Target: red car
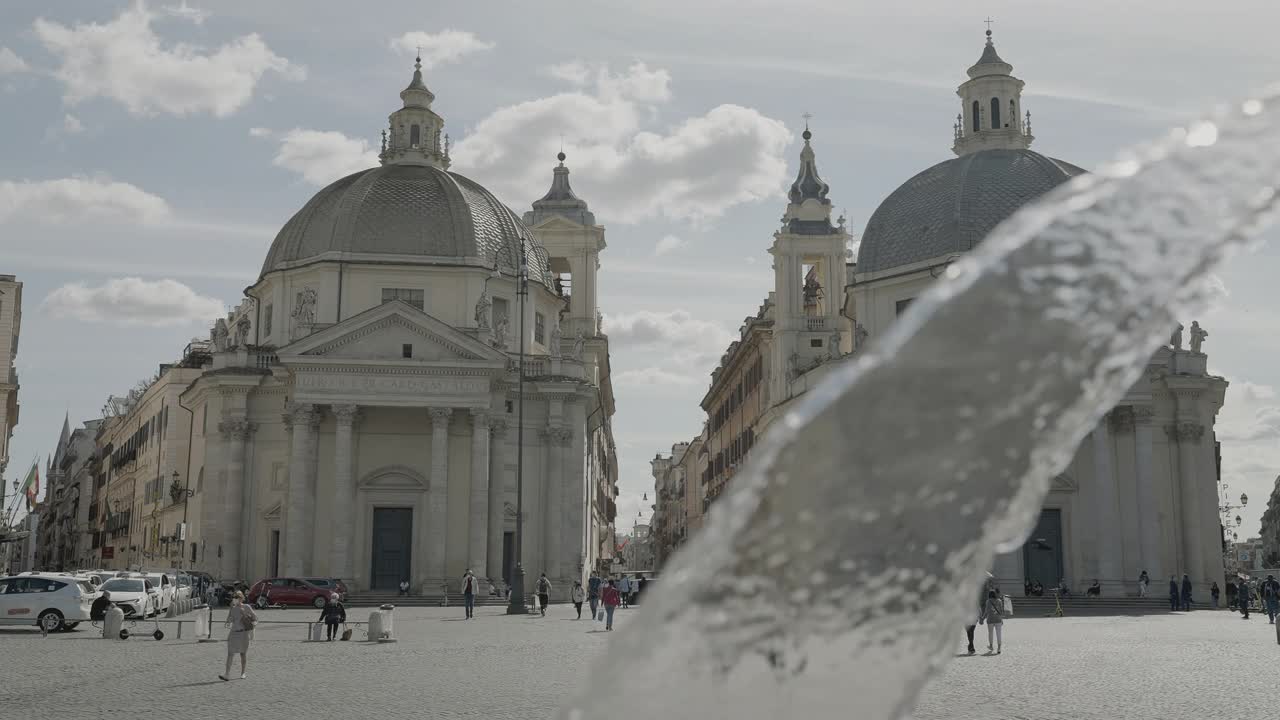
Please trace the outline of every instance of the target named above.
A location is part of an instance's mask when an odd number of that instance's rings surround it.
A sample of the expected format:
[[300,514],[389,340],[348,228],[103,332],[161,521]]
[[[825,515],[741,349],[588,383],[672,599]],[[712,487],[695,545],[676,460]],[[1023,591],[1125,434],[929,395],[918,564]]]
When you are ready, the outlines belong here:
[[259,581],[252,586],[246,598],[250,604],[261,607],[269,605],[309,605],[321,609],[327,602],[332,589],[317,586],[301,578],[267,578]]

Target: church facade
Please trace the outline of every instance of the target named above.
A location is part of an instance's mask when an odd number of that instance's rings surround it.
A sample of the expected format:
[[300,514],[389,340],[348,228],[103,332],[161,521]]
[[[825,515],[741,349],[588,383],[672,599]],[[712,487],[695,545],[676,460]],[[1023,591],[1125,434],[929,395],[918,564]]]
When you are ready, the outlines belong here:
[[[794,400],[819,384],[832,369],[869,346],[955,261],[1022,206],[1084,171],[1076,166],[1032,151],[1031,117],[1022,106],[1022,82],[997,52],[989,34],[981,56],[957,91],[962,106],[953,128],[953,157],[908,179],[882,202],[866,224],[854,263],[849,261],[844,217],[832,224],[828,185],[820,179],[808,128],[782,227],[773,235],[774,288],[755,316],[748,316],[713,374],[704,406],[708,419],[701,436],[709,461],[701,480],[703,504],[712,505],[761,436],[788,412]],[[1020,549],[997,556],[993,572],[1005,587],[1015,587],[1030,579],[1051,588],[1063,580],[1079,591],[1098,580],[1106,593],[1137,593],[1137,578],[1145,569],[1154,583],[1187,573],[1203,597],[1212,581],[1223,582],[1222,532],[1217,513],[1218,449],[1213,428],[1228,383],[1209,372],[1203,345],[1207,333],[1194,322],[1153,353],[1146,374],[1092,431],[1064,472],[1054,479],[1034,532]],[[732,431],[720,440],[726,423]],[[659,521],[674,514],[657,512]]]
[[[560,592],[612,559],[617,471],[610,419],[614,412],[607,338],[600,332],[595,280],[605,232],[569,185],[563,153],[546,196],[521,218],[479,184],[450,170],[448,140],[418,66],[385,135],[380,166],[342,178],[320,191],[282,228],[242,306],[213,328],[210,361],[180,397],[193,419],[189,472],[200,492],[191,498],[191,531],[202,545],[195,566],[221,577],[325,576],[342,578],[354,590],[391,590],[407,579],[416,594],[455,590],[467,568],[499,585],[509,581],[518,560],[533,578],[544,571]],[[516,512],[523,506],[523,546],[517,551]]]

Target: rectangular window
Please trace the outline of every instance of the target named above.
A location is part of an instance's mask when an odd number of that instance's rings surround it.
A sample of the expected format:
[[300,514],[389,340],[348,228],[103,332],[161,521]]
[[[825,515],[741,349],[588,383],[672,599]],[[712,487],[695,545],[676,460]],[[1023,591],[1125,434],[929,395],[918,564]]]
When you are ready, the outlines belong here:
[[420,310],[424,310],[424,290],[403,288],[382,288],[382,302],[385,303],[397,300],[402,301]]
[[823,340],[819,338],[810,339],[810,348],[819,348],[823,347]]
[[895,314],[899,316],[903,314],[914,300],[914,298],[909,298],[900,300],[895,303]]
[[545,344],[545,326],[546,322],[545,317],[542,313],[535,313],[534,341],[540,344]]
[[264,338],[269,338],[271,334],[273,325],[273,304],[269,304],[264,308],[264,312],[262,322],[262,330]]
[[407,359],[413,357],[413,344],[402,344],[402,357]]

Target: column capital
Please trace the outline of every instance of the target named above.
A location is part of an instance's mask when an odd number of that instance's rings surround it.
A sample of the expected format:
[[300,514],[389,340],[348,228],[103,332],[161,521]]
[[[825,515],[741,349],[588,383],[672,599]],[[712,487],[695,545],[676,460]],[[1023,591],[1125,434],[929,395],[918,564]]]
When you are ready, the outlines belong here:
[[546,428],[542,433],[550,445],[555,446],[567,446],[573,434],[568,427],[556,425]]
[[486,408],[471,408],[469,412],[472,418],[473,422],[477,428],[483,428],[487,426],[489,422],[490,409]]
[[284,416],[285,422],[290,425],[297,424],[301,424],[314,426],[319,424],[320,416],[315,406],[311,404],[301,403],[291,403],[286,406]]
[[505,417],[495,416],[491,415],[488,420],[488,425],[492,435],[496,438],[500,438],[505,436],[509,427],[509,422]]
[[1129,406],[1120,406],[1112,410],[1109,414],[1110,431],[1114,434],[1127,434],[1133,432],[1136,420],[1133,407]]
[[1154,407],[1149,405],[1141,405],[1133,407],[1134,415],[1134,420],[1137,425],[1149,425],[1153,423],[1155,412]]
[[1195,444],[1199,443],[1204,434],[1205,428],[1202,424],[1191,422],[1181,422],[1164,426],[1169,439]]
[[447,424],[453,415],[454,409],[446,407],[433,407],[429,409],[429,416],[431,417],[433,424],[439,423],[443,423]]
[[220,422],[217,428],[224,439],[246,440],[257,428],[256,424],[250,422],[244,418],[230,418]]
[[338,426],[353,427],[360,417],[360,406],[353,404],[340,404],[331,406],[331,410],[335,416]]

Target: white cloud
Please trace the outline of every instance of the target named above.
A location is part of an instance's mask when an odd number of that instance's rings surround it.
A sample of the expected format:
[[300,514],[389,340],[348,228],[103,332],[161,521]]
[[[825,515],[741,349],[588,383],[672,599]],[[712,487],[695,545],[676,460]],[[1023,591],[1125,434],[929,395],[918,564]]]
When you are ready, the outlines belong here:
[[690,376],[673,372],[657,367],[648,367],[636,370],[630,370],[617,373],[613,376],[613,384],[620,389],[638,389],[672,387],[686,388],[695,384],[697,380]]
[[73,177],[43,181],[0,181],[0,222],[23,220],[45,223],[64,223],[109,221],[154,223],[169,219],[171,212],[166,201],[131,184],[102,178]]
[[407,32],[390,41],[391,49],[407,53],[421,52],[422,64],[425,69],[430,69],[440,65],[458,62],[463,56],[494,48],[494,43],[479,40],[473,32],[448,29],[433,34],[422,31]]
[[223,304],[216,299],[199,295],[186,285],[173,280],[146,281],[135,277],[111,279],[101,286],[91,287],[78,283],[65,284],[49,294],[43,302],[43,308],[56,317],[74,319],[90,323],[107,323],[129,326],[143,325],[156,326],[177,325],[191,323],[207,323],[223,313]]
[[[324,131],[296,128],[283,133],[279,138],[280,147],[273,161],[274,165],[298,173],[306,182],[319,186],[325,185],[343,176],[375,166],[378,162],[377,154],[367,140],[349,137],[338,131]],[[252,128],[249,133],[256,137],[273,137],[274,133],[264,128]]]
[[84,127],[80,120],[69,113],[64,115],[63,124],[63,131],[67,134],[78,134],[84,131]]
[[170,114],[180,116],[207,112],[220,117],[232,114],[248,103],[264,73],[274,72],[290,79],[302,79],[306,70],[273,53],[257,34],[243,35],[209,52],[181,43],[166,46],[150,26],[155,16],[140,2],[107,23],[82,23],[69,27],[43,18],[35,20],[34,31],[46,48],[60,59],[61,64],[54,74],[64,85],[64,100],[71,105],[100,96],[120,102],[134,115]]
[[674,235],[668,234],[663,237],[656,243],[654,253],[655,255],[660,256],[665,255],[684,246],[687,243],[682,239]]
[[27,63],[13,51],[7,47],[0,47],[0,75],[25,72],[30,69]]
[[454,168],[473,175],[515,206],[533,201],[550,182],[550,166],[563,134],[577,191],[603,219],[630,224],[654,217],[699,221],[717,217],[735,205],[777,195],[786,183],[787,171],[783,153],[793,137],[783,123],[744,106],[722,105],[657,132],[643,127],[657,106],[670,100],[670,74],[637,62],[619,75],[606,68],[571,63],[546,69],[551,74],[579,87],[574,90],[501,108],[481,120],[453,149]]
[[678,309],[664,312],[654,311],[639,311],[631,313],[606,314],[604,318],[604,329],[613,345],[618,347],[671,349],[695,349],[712,350],[719,355],[734,337],[718,324],[696,318],[685,310]]
[[179,6],[163,6],[162,9],[165,14],[177,18],[188,20],[197,25],[201,25],[207,19],[211,16],[210,12],[199,8],[191,7],[187,4],[187,0],[182,0]]

